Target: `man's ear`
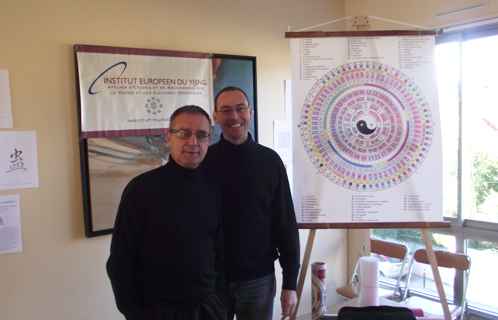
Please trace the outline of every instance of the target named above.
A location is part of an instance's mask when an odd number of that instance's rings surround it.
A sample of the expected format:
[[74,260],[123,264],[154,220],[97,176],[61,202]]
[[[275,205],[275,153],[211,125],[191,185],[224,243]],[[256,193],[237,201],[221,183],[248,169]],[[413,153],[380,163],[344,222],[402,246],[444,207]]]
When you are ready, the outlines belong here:
[[170,129],[166,129],[166,138],[168,145],[169,147],[170,145],[170,141],[171,135],[172,133],[168,130]]
[[218,121],[218,115],[216,111],[213,111],[213,122],[214,120],[215,124],[219,124]]

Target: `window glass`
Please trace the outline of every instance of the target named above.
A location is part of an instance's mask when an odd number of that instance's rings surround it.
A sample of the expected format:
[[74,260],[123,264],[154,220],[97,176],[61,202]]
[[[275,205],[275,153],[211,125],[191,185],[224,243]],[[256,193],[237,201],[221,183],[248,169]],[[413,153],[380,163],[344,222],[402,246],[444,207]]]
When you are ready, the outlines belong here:
[[408,258],[403,266],[403,261],[404,260],[377,254],[372,253],[371,256],[376,257],[379,261],[379,281],[387,283],[394,286],[396,283],[400,272],[402,272],[401,284],[405,281],[409,270]]
[[462,155],[463,165],[463,182],[464,218],[475,220],[498,223],[498,149],[497,145],[498,133],[498,103],[496,97],[498,90],[498,65],[494,62],[498,48],[498,36],[494,36],[467,41],[463,45],[463,118],[462,139],[463,151]]
[[498,313],[498,307],[496,294],[494,288],[498,288],[498,278],[495,273],[495,269],[498,264],[498,243],[485,241],[480,241],[469,239],[467,253],[471,259],[471,267],[467,295],[468,303],[473,307],[495,312]]

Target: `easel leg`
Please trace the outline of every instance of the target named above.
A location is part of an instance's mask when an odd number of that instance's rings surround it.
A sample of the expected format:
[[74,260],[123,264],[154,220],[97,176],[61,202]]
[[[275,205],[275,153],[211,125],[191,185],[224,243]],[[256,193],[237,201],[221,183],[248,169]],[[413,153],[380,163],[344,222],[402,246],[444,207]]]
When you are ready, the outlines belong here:
[[424,240],[427,253],[429,261],[431,265],[438,292],[440,299],[441,305],[442,305],[445,317],[445,320],[451,320],[451,316],[448,305],[444,290],[437,265],[437,261],[432,245],[430,238],[428,229],[424,228],[425,229],[421,229]]
[[310,229],[306,247],[300,272],[297,287],[297,292],[296,292],[298,300],[295,313],[290,317],[290,320],[294,320],[296,319],[301,297],[302,292],[310,259],[311,252],[313,245],[316,232],[316,229]]

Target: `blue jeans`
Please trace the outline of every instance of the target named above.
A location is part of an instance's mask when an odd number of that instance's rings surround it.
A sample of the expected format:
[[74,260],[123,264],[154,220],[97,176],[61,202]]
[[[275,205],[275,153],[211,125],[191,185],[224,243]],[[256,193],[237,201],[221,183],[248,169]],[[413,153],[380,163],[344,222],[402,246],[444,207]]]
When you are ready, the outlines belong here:
[[276,292],[276,282],[275,275],[271,273],[271,275],[253,280],[241,282],[226,282],[226,300],[227,320],[233,320],[235,314],[237,320],[271,320],[273,313],[273,302]]

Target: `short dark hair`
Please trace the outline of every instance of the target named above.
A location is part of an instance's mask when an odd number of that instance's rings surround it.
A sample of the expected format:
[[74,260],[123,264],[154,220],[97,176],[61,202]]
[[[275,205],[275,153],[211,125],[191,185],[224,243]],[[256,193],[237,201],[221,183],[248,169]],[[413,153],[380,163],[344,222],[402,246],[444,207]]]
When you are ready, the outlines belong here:
[[237,87],[231,86],[223,88],[221,91],[219,91],[215,98],[215,111],[217,111],[217,102],[218,98],[221,94],[225,92],[236,91],[240,91],[245,97],[247,101],[249,106],[250,106],[250,103],[247,94],[241,89]]
[[207,112],[198,106],[194,105],[186,105],[175,110],[170,117],[169,127],[170,131],[172,129],[172,125],[174,121],[177,116],[183,113],[194,114],[200,114],[204,115],[207,119],[209,123],[209,127],[211,131],[212,122]]

